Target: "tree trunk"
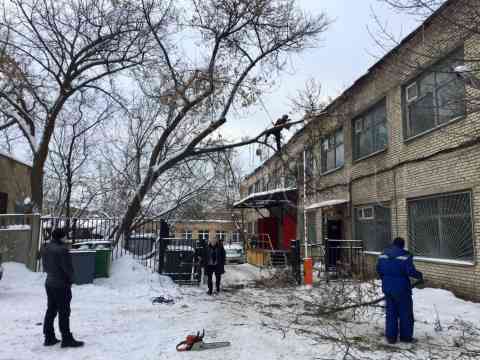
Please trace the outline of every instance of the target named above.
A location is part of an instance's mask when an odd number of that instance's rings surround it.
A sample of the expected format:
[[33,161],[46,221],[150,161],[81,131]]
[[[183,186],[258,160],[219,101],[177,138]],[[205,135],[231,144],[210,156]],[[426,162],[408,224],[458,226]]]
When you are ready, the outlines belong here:
[[32,198],[33,212],[42,214],[43,204],[43,174],[44,176],[43,163],[45,163],[38,158],[38,154],[35,154],[33,164],[30,180]]

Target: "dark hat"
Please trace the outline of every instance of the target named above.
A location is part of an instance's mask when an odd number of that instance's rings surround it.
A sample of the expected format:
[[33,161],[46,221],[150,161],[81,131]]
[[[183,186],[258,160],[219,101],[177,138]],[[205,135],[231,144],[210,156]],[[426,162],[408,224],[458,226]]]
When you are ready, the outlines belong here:
[[62,241],[60,240],[66,236],[66,232],[62,229],[61,228],[57,228],[53,230],[51,236],[52,236],[52,240],[57,242]]
[[393,240],[393,245],[394,245],[402,249],[405,247],[405,241],[402,237],[398,237]]

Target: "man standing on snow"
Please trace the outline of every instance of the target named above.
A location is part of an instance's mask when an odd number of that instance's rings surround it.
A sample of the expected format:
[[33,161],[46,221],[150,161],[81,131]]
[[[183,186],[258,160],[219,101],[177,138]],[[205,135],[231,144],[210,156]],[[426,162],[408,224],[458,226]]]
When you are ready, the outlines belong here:
[[210,239],[206,248],[205,265],[205,272],[208,278],[208,290],[207,294],[212,296],[213,290],[213,273],[215,273],[216,291],[218,293],[220,292],[220,288],[221,276],[225,272],[224,268],[226,256],[226,253],[222,241],[213,238]]
[[410,277],[422,280],[423,276],[421,272],[417,271],[413,263],[412,255],[404,249],[405,242],[402,237],[395,238],[391,247],[387,248],[379,258],[377,264],[377,271],[382,281],[382,289],[385,295],[386,301],[386,325],[385,334],[387,341],[391,344],[396,343],[399,329],[400,329],[400,342],[414,342],[413,335],[414,324],[412,294]]
[[47,310],[45,315],[43,331],[45,337],[44,346],[51,346],[59,342],[55,335],[54,326],[54,320],[58,312],[59,320],[59,326],[62,336],[62,340],[61,347],[82,347],[84,343],[74,339],[70,331],[69,321],[70,313],[70,304],[72,296],[71,287],[73,280],[73,269],[71,256],[64,242],[67,234],[61,229],[55,229],[52,233],[52,240],[43,247],[42,252],[43,269],[47,274],[45,286],[48,300]]

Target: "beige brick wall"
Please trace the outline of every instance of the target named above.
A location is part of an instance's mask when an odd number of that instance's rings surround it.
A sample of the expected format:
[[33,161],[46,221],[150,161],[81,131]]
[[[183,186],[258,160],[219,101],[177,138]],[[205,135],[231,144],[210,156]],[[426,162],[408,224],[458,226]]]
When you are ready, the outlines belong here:
[[23,202],[24,199],[31,196],[30,180],[31,168],[10,158],[0,154],[0,192],[8,193],[8,200],[7,213],[15,213],[15,201]]

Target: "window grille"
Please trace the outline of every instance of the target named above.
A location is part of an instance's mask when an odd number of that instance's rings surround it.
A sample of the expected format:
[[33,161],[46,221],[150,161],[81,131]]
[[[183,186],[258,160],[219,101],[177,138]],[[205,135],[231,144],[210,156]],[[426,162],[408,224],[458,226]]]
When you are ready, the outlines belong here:
[[409,217],[409,236],[412,252],[417,256],[443,259],[464,260],[473,260],[473,235],[471,213],[471,197],[470,193],[455,193],[409,201],[408,203]]

